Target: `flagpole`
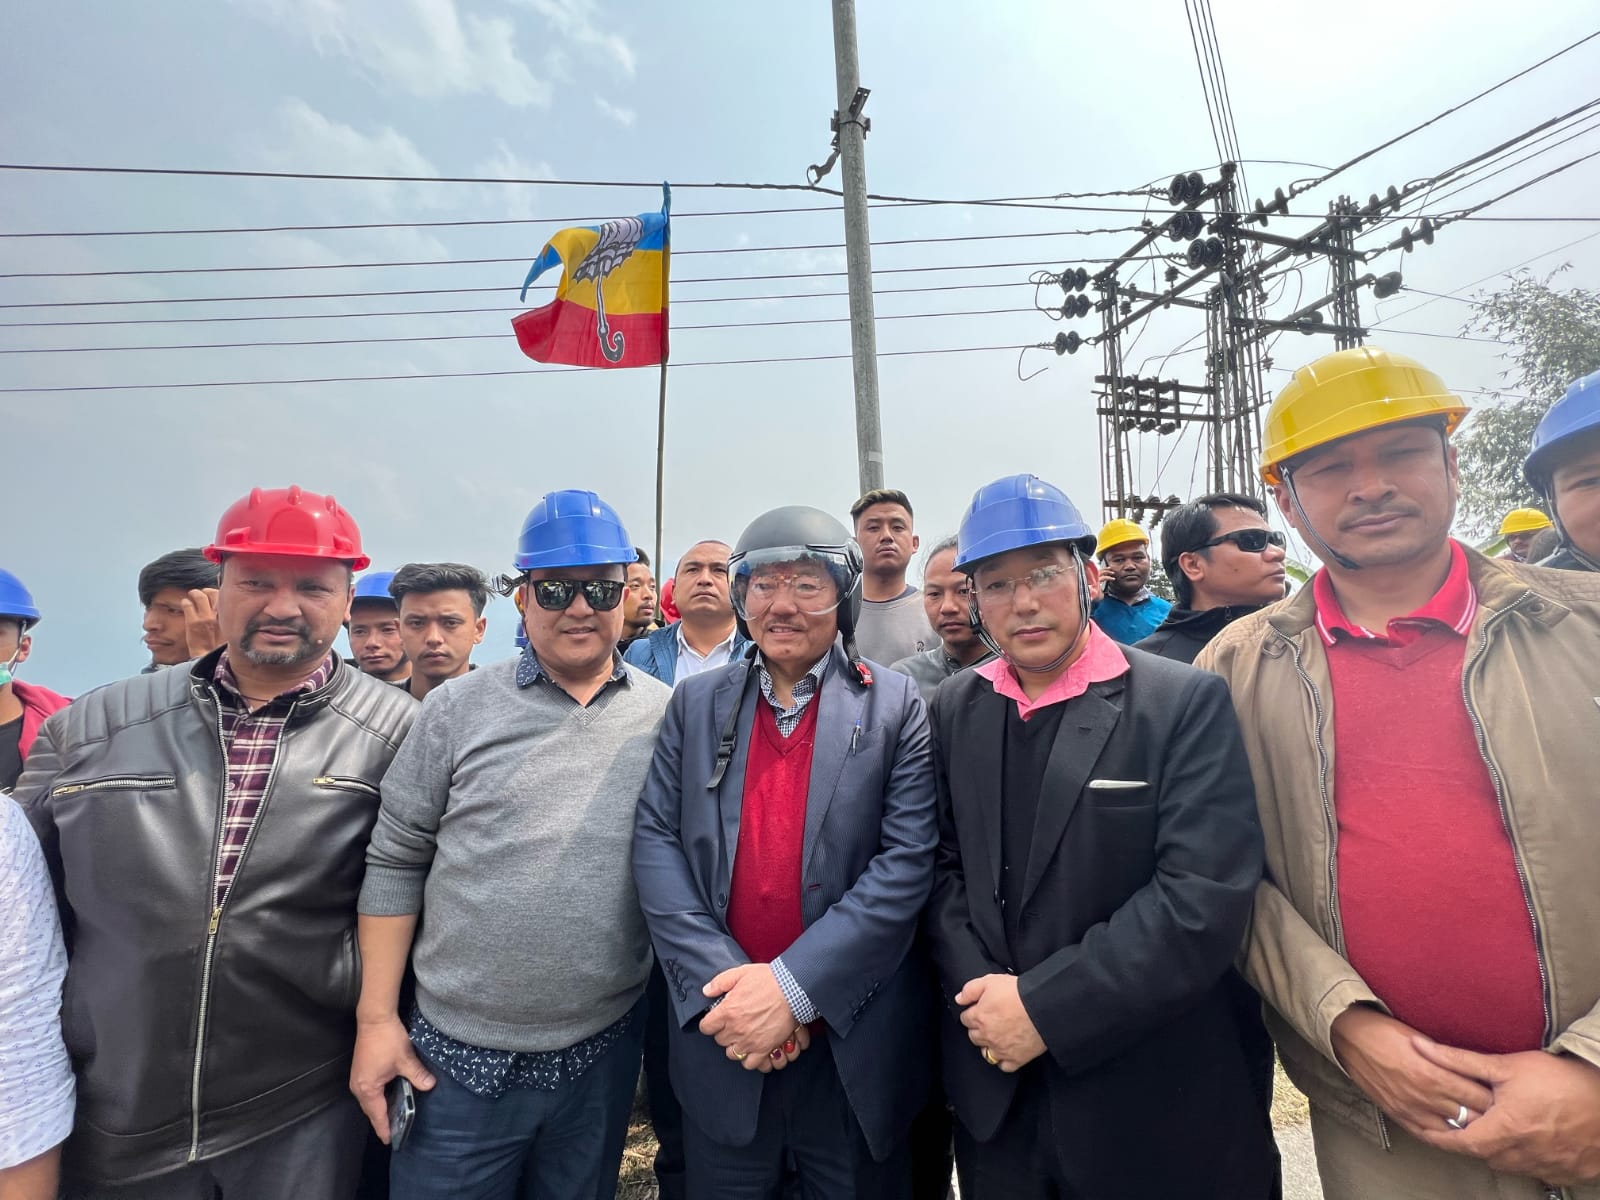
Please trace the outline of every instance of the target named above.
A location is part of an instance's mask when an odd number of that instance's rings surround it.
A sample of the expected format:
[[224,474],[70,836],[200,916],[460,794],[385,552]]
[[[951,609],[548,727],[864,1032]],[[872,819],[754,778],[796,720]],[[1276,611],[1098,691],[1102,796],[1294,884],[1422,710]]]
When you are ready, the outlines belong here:
[[664,446],[666,419],[667,381],[667,357],[664,353],[660,365],[658,409],[658,432],[656,456],[655,535],[653,560],[657,578],[662,580],[664,569],[662,558],[664,473]]

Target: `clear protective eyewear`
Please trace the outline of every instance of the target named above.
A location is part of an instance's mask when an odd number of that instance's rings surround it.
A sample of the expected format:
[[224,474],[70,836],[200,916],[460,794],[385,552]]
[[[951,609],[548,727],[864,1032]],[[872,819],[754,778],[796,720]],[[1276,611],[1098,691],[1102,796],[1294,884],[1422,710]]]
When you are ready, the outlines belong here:
[[786,593],[799,611],[809,616],[821,616],[836,610],[844,597],[838,578],[833,554],[804,547],[790,547],[751,553],[742,557],[734,564],[730,584],[730,597],[737,615],[746,620],[762,615]]
[[1026,585],[1031,593],[1037,596],[1050,594],[1065,586],[1076,574],[1074,569],[1058,564],[1044,564],[1022,575],[989,580],[978,585],[975,590],[976,602],[980,608],[989,609],[1008,606],[1013,602],[1018,585]]

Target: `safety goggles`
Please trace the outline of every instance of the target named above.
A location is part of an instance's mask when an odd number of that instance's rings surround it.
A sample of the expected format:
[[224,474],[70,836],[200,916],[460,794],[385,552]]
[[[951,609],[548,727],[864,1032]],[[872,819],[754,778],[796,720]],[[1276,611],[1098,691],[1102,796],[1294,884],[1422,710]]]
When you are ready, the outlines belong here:
[[1280,531],[1252,528],[1223,533],[1201,544],[1196,550],[1210,548],[1229,541],[1241,550],[1250,553],[1259,553],[1265,551],[1269,546],[1280,549],[1285,549],[1287,544],[1285,535]]
[[609,611],[618,607],[626,584],[620,580],[545,579],[530,582],[529,587],[535,602],[540,608],[552,611],[564,611],[571,605],[580,590],[591,608],[599,612]]

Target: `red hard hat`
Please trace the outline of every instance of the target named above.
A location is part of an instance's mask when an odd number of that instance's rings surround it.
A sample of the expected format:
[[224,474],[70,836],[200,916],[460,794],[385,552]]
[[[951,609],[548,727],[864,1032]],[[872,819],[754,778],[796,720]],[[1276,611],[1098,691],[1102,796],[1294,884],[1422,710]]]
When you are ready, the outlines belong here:
[[321,558],[347,562],[357,571],[367,568],[371,559],[362,552],[359,529],[349,513],[330,496],[324,496],[293,486],[286,489],[257,489],[228,508],[219,523],[214,543],[203,550],[206,558],[219,564],[225,554],[262,554]]

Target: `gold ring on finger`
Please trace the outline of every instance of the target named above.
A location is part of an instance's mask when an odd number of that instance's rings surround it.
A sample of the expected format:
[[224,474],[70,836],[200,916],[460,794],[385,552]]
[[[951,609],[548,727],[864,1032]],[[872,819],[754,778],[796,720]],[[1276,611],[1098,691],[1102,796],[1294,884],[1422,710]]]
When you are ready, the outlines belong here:
[[990,1066],[999,1066],[999,1060],[993,1054],[991,1048],[984,1047],[982,1051],[982,1057]]

